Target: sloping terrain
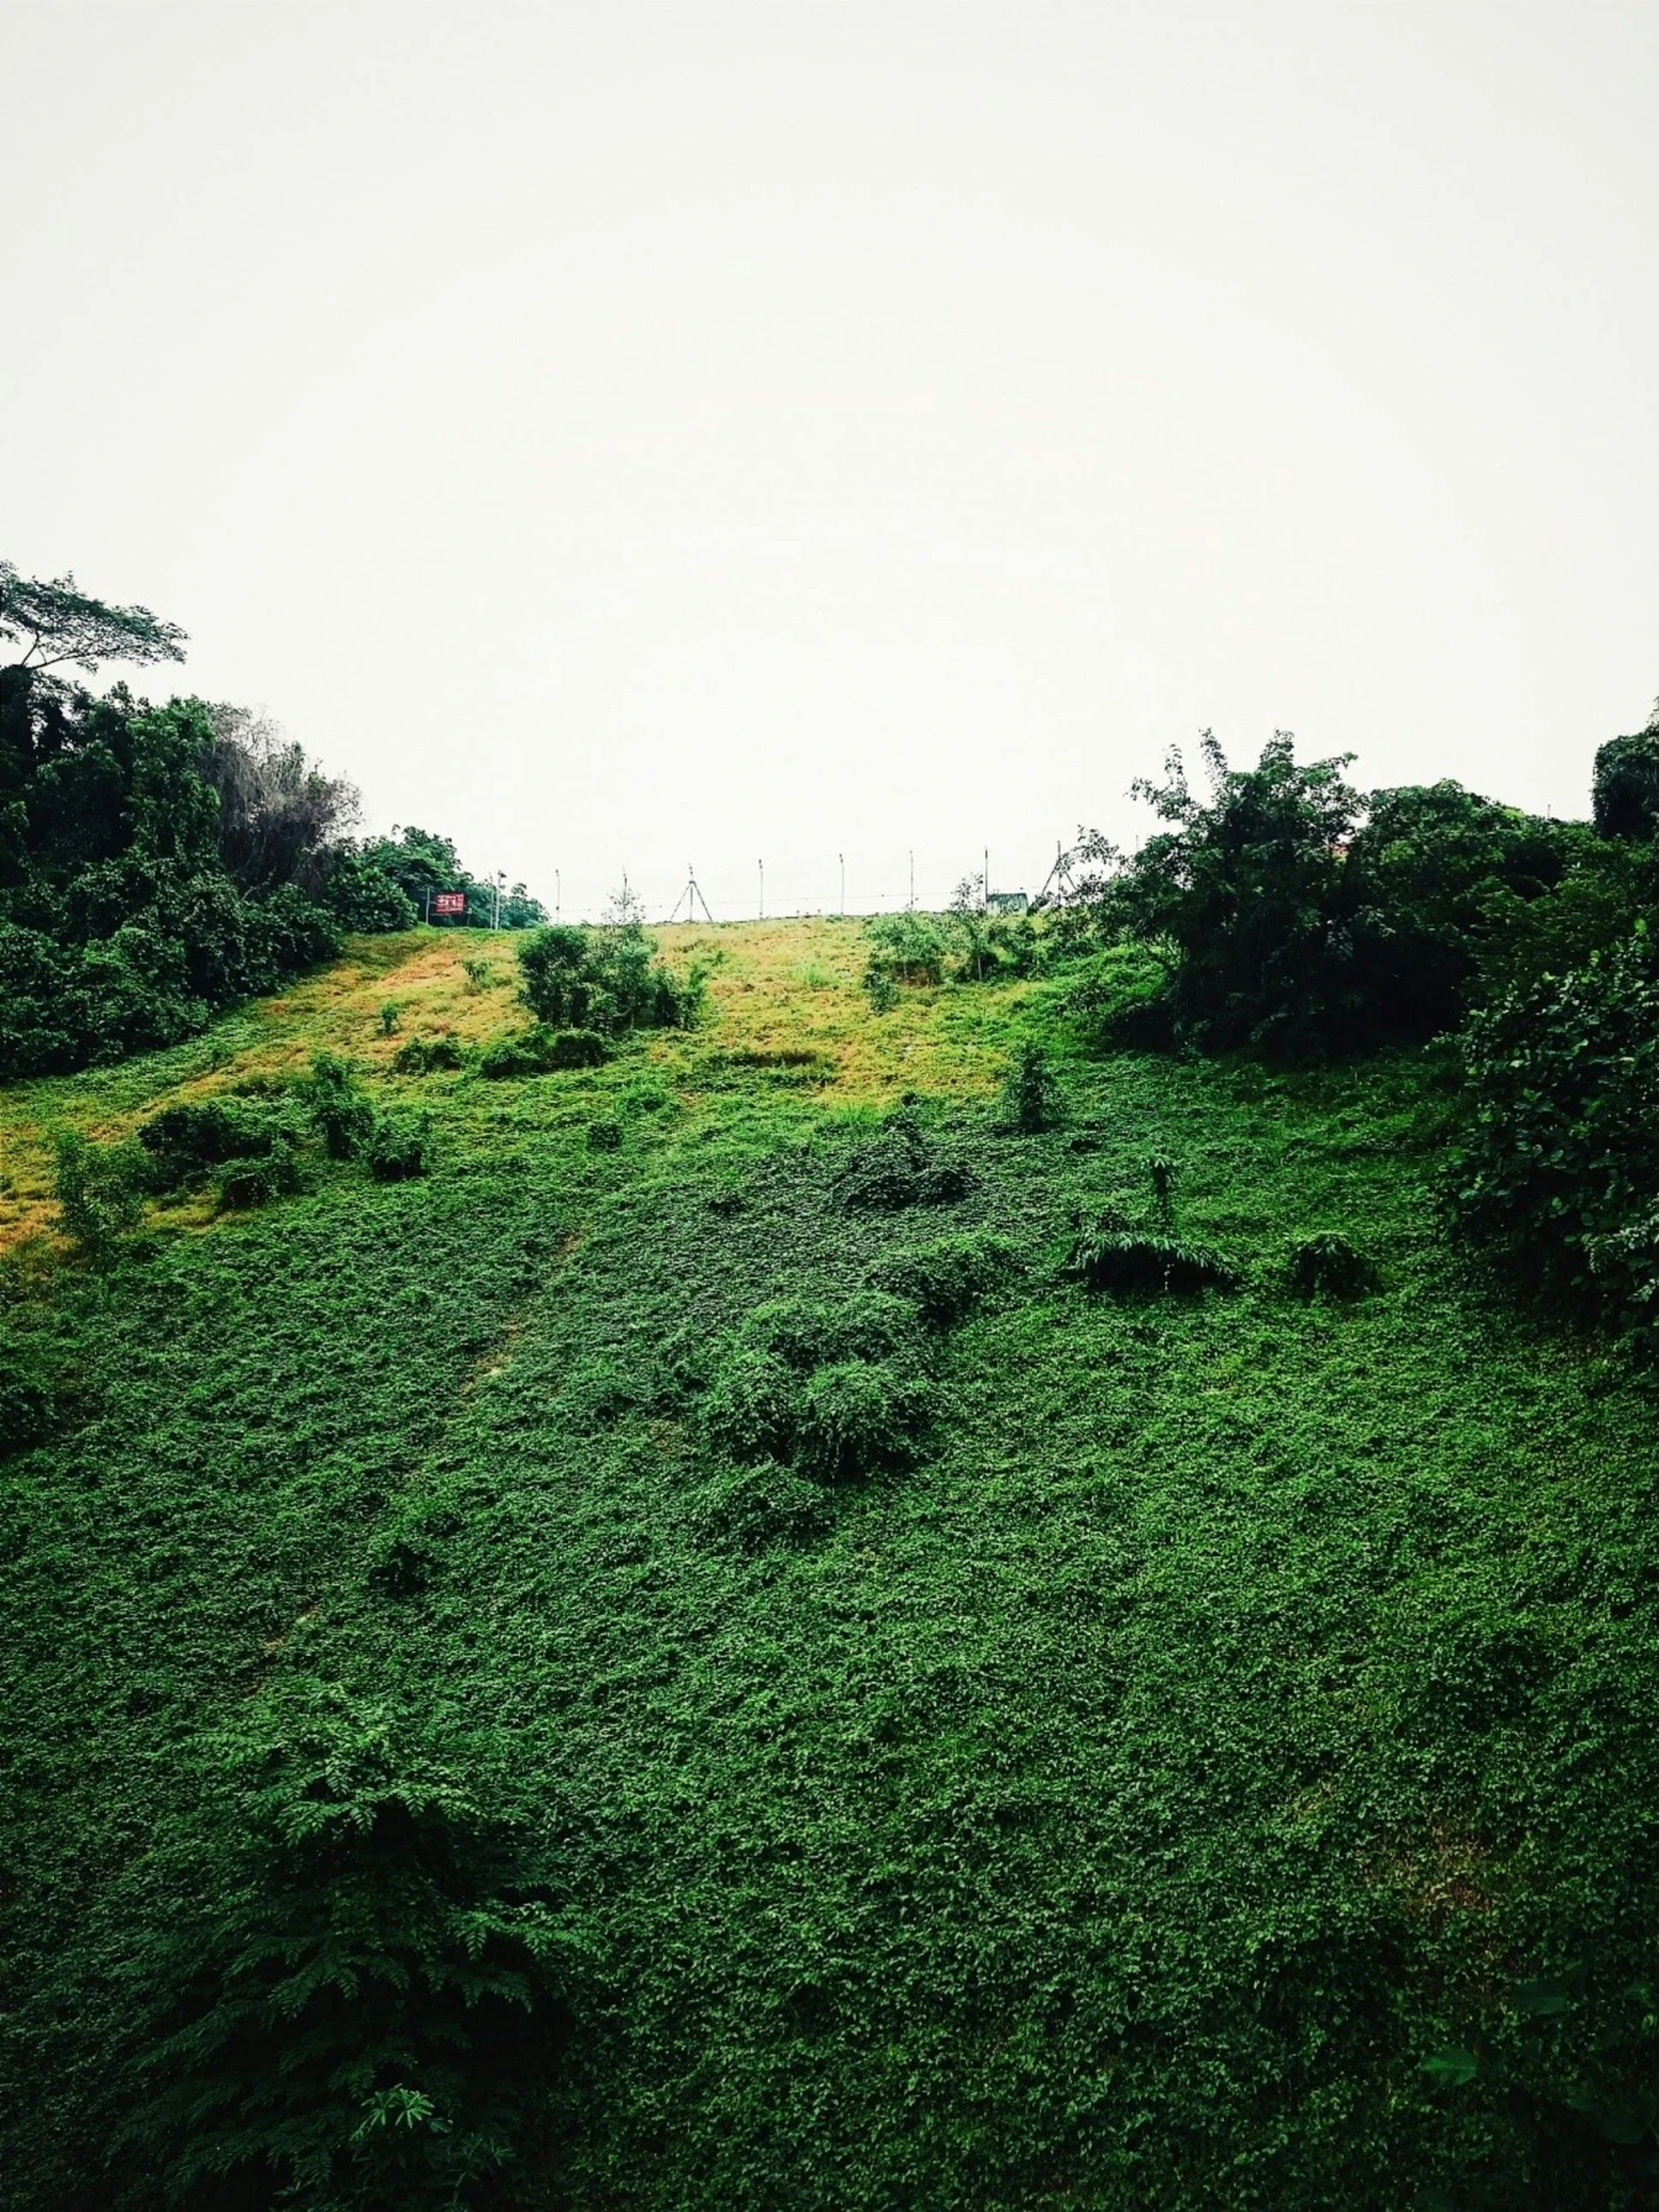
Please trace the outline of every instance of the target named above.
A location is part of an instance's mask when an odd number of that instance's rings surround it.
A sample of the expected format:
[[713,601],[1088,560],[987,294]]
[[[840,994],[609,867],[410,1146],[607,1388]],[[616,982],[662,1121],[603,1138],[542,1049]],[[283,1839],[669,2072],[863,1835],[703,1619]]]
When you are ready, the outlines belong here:
[[[573,2030],[557,2075],[560,2150],[531,2192],[549,2205],[674,2207],[1637,2205],[1653,2201],[1642,2146],[1654,1998],[1656,1473],[1650,1396],[1581,1344],[1529,1332],[1451,1263],[1432,1198],[1445,1095],[1427,1058],[1287,1078],[1230,1062],[1078,1057],[1042,984],[908,991],[881,1017],[856,992],[856,923],[663,932],[674,955],[717,953],[706,1025],[629,1047],[607,1068],[511,1081],[388,1072],[399,1041],[443,1027],[480,1038],[508,1020],[509,963],[469,990],[458,936],[391,939],[171,1055],[1,1095],[15,1322],[62,1378],[60,1433],[4,1463],[8,2206],[94,2206],[135,1933],[215,1874],[198,1841],[214,1722],[284,1671],[312,1673],[413,1716],[523,1819],[569,1924]],[[48,1265],[43,1132],[54,1121],[119,1135],[162,1103],[296,1066],[325,1044],[434,1116],[434,1172],[384,1188],[345,1168],[246,1219],[181,1207],[110,1277]],[[752,1348],[874,1313],[914,1384],[902,1443],[856,1471],[745,1450],[714,1412]],[[1150,1160],[1169,1163],[1179,1237],[1223,1256],[1237,1285],[1191,1297],[1094,1297],[1065,1268],[1077,1230],[1109,1205],[1149,1236],[1162,1226]],[[993,1094],[1021,1036],[1055,1054],[1065,1117],[1031,1136],[1000,1127]],[[1369,1296],[1303,1301],[1284,1284],[1287,1247],[1336,1231],[1376,1268]],[[972,1286],[927,1303],[967,1254]]]

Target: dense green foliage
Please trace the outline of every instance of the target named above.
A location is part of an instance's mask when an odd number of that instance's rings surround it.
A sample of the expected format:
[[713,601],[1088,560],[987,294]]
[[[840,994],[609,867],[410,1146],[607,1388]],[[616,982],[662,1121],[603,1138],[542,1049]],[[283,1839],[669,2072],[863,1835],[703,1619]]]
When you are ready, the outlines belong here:
[[1650,843],[1659,831],[1659,703],[1645,732],[1612,739],[1599,748],[1595,761],[1592,792],[1593,818],[1596,830],[1601,836]]
[[[315,844],[278,852],[257,839],[238,839],[217,780],[243,749],[204,702],[184,700],[153,710],[119,689],[100,701],[13,669],[0,675],[0,1073],[35,1073],[175,1042],[235,997],[271,990],[287,975],[338,950],[341,939],[321,882],[302,887],[295,873]],[[337,801],[317,800],[312,821],[329,822]]]
[[1100,936],[1128,936],[1167,955],[1166,969],[1125,1002],[1118,1041],[1154,1041],[1157,1032],[1210,1049],[1244,1047],[1314,1057],[1429,1035],[1457,1023],[1491,958],[1502,968],[1509,939],[1539,929],[1530,914],[1578,868],[1599,866],[1586,827],[1545,821],[1473,796],[1451,782],[1361,795],[1346,779],[1346,759],[1299,764],[1288,733],[1278,733],[1252,771],[1231,770],[1212,737],[1203,742],[1212,787],[1207,800],[1192,791],[1179,756],[1172,756],[1167,782],[1136,787],[1170,828],[1153,835],[1118,871],[1096,881],[1092,904]]
[[[1137,787],[1170,825],[1126,863],[1098,835],[1084,839],[1092,871],[1055,928],[1056,943],[1075,955],[1066,1001],[1096,1041],[1111,1046],[1188,1044],[1311,1059],[1449,1030],[1459,1034],[1470,1130],[1454,1174],[1453,1210],[1465,1237],[1522,1283],[1583,1318],[1649,1334],[1659,1275],[1659,1193],[1651,1058],[1659,1046],[1659,1003],[1651,979],[1650,924],[1659,924],[1658,733],[1608,743],[1596,757],[1594,827],[1529,818],[1447,784],[1359,795],[1336,760],[1302,766],[1281,732],[1251,772],[1232,771],[1209,737],[1210,798],[1195,797],[1176,756],[1166,785]],[[1087,1263],[1096,1273],[1156,1263],[1120,1250],[1113,1231]]]
[[1652,937],[1646,931],[1582,967],[1514,991],[1472,1020],[1462,1046],[1472,1102],[1472,1123],[1453,1170],[1453,1202],[1460,1225],[1523,1281],[1583,1316],[1603,1315],[1650,1338],[1659,1318],[1659,979]]
[[[411,913],[437,926],[531,928],[546,921],[545,908],[520,882],[509,887],[473,877],[459,859],[452,839],[409,826],[395,830],[391,837],[371,840],[362,849],[360,863],[395,885],[408,901]],[[460,915],[444,915],[431,911],[432,896],[441,891],[461,892],[466,902]]]
[[704,978],[699,969],[680,977],[658,958],[655,941],[636,919],[597,928],[558,924],[537,929],[518,946],[522,997],[539,1022],[556,1030],[614,1036],[634,1029],[690,1027],[697,1017],[704,996]]
[[[1615,1367],[1523,1332],[1451,1265],[1433,1211],[1449,1097],[1437,1066],[1409,1058],[1286,1078],[1223,1060],[1067,1062],[1062,1127],[1009,1136],[991,1107],[836,1117],[758,1070],[709,1097],[665,1091],[630,1045],[605,1067],[485,1085],[463,1070],[422,1079],[447,1141],[427,1178],[383,1186],[342,1162],[280,1206],[14,1305],[8,1341],[71,1396],[56,1432],[6,1460],[7,1638],[8,2212],[90,2212],[122,2186],[139,2203],[242,2125],[275,2127],[285,2079],[242,2035],[298,2033],[307,2066],[367,2065],[385,2014],[318,1998],[277,2017],[324,1925],[411,1966],[399,2061],[363,2074],[364,2096],[420,2095],[455,2126],[372,2143],[417,2160],[523,2128],[496,2179],[523,2206],[1103,2206],[1610,2208],[1647,2202],[1655,2032],[1652,1669],[1656,1485],[1649,1396]],[[343,1684],[406,1747],[363,1784],[314,1800],[303,1757],[276,1770],[292,1808],[387,1802],[437,1768],[517,1828],[509,1876],[410,1846],[425,1904],[381,1880],[378,1843],[323,1885],[225,1768],[221,1727],[293,1744],[285,1714],[318,1682]],[[521,1917],[541,1897],[545,1949],[485,1951],[490,1972],[540,1974],[569,2011],[568,2039],[494,2115],[441,2081],[435,2037],[462,1965],[448,1914]],[[1139,1232],[1213,1251],[1238,1280],[1227,1296],[1097,1295],[1067,1274],[1075,1221],[1112,1206]],[[1305,1299],[1285,1280],[1287,1250],[1333,1236],[1363,1244],[1378,1277],[1369,1296]],[[331,2188],[366,2187],[364,2113],[340,2088],[301,2101]],[[772,1437],[737,1450],[711,1409],[743,1364],[775,1393]],[[1053,1025],[987,990],[973,1015],[1062,1050]],[[621,1127],[620,1152],[588,1149],[596,1115]],[[182,2131],[180,2095],[212,2090]]]
[[397,1748],[382,1712],[355,1713],[343,1698],[301,1678],[236,1721],[212,1749],[234,1778],[235,1798],[210,1832],[225,1890],[153,1935],[133,1973],[147,2011],[132,2063],[135,2114],[116,2133],[117,2160],[141,2203],[159,2174],[168,2202],[228,2212],[289,2202],[366,2212],[409,2212],[491,2200],[532,2124],[555,2053],[562,2009],[547,1966],[555,1930],[547,1905],[515,1881],[511,1837],[491,1830],[458,1777]]
[[[1196,800],[1179,770],[1150,794],[1169,827],[1124,865],[1102,843],[1069,906],[995,937],[968,884],[951,914],[875,923],[854,1018],[925,1086],[921,1005],[973,1088],[836,1111],[836,1054],[759,1022],[739,1049],[702,1035],[704,971],[671,968],[628,910],[605,930],[530,929],[516,947],[528,1028],[393,1038],[411,1002],[387,996],[371,1043],[162,1106],[120,1142],[56,1134],[60,1217],[86,1265],[18,1261],[0,1281],[0,1552],[9,1561],[0,1783],[4,2212],[473,2207],[900,2212],[900,2207],[1639,2212],[1659,2188],[1659,1755],[1652,1726],[1659,1550],[1651,1341],[1659,1265],[1659,987],[1649,926],[1659,871],[1636,740],[1598,763],[1597,827],[1540,822],[1447,785],[1360,796],[1337,761],[1301,768],[1285,738]],[[216,791],[199,829],[246,855],[281,845]],[[1542,1325],[1508,1299],[1516,1281],[1624,1343]]]
[[186,697],[155,707],[118,685],[101,698],[57,672],[68,663],[90,672],[106,659],[147,663],[182,659],[182,633],[141,607],[110,607],[81,593],[71,577],[42,584],[0,562],[0,640],[25,650],[0,672],[0,1079],[73,1068],[179,1042],[234,1000],[263,992],[339,951],[344,931],[399,931],[415,921],[427,887],[464,889],[469,922],[527,926],[542,914],[520,885],[504,895],[467,879],[449,842],[415,830],[362,846],[347,833],[359,805],[352,787],[323,773],[296,745],[245,711]]

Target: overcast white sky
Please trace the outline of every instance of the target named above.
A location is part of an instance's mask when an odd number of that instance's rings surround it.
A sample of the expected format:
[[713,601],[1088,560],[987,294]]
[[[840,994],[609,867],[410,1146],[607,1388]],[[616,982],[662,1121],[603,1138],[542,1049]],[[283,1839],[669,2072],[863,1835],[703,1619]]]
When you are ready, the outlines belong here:
[[1659,11],[1647,5],[540,5],[0,0],[8,217],[0,238],[0,555],[177,619],[193,633],[187,688],[263,707],[365,791],[371,819],[447,829],[468,859],[592,910],[624,871],[664,911],[694,862],[717,912],[753,911],[762,855],[771,909],[835,904],[842,851],[850,906],[902,902],[912,846],[919,898],[939,901],[989,844],[996,883],[1033,885],[1080,821],[1133,830],[1127,784],[1208,723],[1237,758],[1284,725],[1309,755],[1353,750],[1368,784],[1451,777],[1525,804],[1582,813],[1594,746],[1643,723],[1659,678]]

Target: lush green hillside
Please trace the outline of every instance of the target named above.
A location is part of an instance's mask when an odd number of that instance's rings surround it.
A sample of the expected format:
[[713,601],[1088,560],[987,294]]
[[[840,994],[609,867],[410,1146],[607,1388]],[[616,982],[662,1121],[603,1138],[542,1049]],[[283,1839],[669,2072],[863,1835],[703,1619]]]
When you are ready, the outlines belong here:
[[[611,2208],[1608,2206],[1654,2202],[1656,1465],[1651,1394],[1576,1341],[1531,1331],[1462,1275],[1437,1232],[1433,1193],[1448,1095],[1433,1061],[1402,1053],[1345,1072],[1281,1076],[1227,1060],[1080,1056],[1043,983],[908,989],[879,1017],[856,990],[857,926],[807,922],[665,934],[675,953],[718,951],[706,1024],[629,1046],[606,1068],[513,1081],[390,1072],[399,1039],[446,1024],[477,1037],[503,1024],[508,971],[469,991],[450,939],[396,938],[166,1056],[1,1094],[11,1330],[58,1378],[59,1432],[5,1461],[5,2204],[35,2212],[110,2202],[102,2167],[146,1939],[219,1882],[217,1726],[287,1678],[318,1677],[388,1711],[526,1826],[539,1879],[557,1903],[571,2028],[556,2069],[554,2128],[523,2202]],[[354,1053],[378,1094],[423,1103],[439,1140],[428,1178],[380,1187],[349,1166],[245,1219],[180,1205],[108,1276],[52,1260],[41,1135],[50,1121],[117,1135],[162,1104],[302,1065],[317,1044]],[[858,1481],[742,1463],[710,1410],[736,1358],[781,1298],[845,1315],[874,1288],[926,1409],[910,1448]],[[1094,1298],[1064,1271],[1077,1226],[1109,1206],[1156,1230],[1152,1159],[1171,1162],[1177,1232],[1232,1262],[1239,1287],[1188,1298]],[[994,1096],[1010,1051],[1035,1035],[1057,1059],[1065,1119],[1030,1136],[999,1128]],[[1287,1247],[1335,1230],[1374,1262],[1378,1287],[1353,1303],[1291,1295]],[[940,1239],[973,1256],[979,1296],[925,1311]]]

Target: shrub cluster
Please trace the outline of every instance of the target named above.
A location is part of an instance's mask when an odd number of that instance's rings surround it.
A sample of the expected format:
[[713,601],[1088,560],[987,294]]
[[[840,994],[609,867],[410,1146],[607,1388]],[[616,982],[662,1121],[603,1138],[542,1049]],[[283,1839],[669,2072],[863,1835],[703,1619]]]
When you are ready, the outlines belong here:
[[1208,1289],[1236,1289],[1239,1273],[1213,1249],[1170,1235],[1150,1234],[1117,1224],[1110,1216],[1105,1223],[1079,1235],[1072,1245],[1067,1271],[1091,1293],[1127,1296],[1193,1295]]
[[1017,1046],[1002,1087],[1001,1116],[1003,1128],[1021,1134],[1037,1134],[1057,1126],[1063,1111],[1059,1086],[1045,1050],[1029,1039]]
[[138,1142],[151,1159],[151,1189],[164,1194],[206,1179],[212,1171],[228,1164],[268,1159],[281,1144],[291,1145],[299,1135],[299,1119],[292,1104],[229,1095],[169,1107],[139,1127]]
[[927,1417],[930,1393],[921,1368],[923,1341],[920,1315],[906,1301],[873,1289],[837,1302],[774,1301],[755,1310],[732,1340],[703,1396],[699,1414],[704,1433],[717,1450],[742,1464],[776,1460],[821,1483],[843,1483],[907,1462]]
[[394,1072],[406,1075],[423,1075],[431,1072],[457,1070],[462,1066],[464,1057],[458,1040],[451,1035],[441,1034],[432,1037],[411,1039],[400,1046],[391,1063]]
[[953,1235],[891,1253],[872,1266],[867,1277],[872,1287],[913,1305],[927,1329],[938,1330],[953,1327],[999,1284],[1013,1277],[1020,1265],[1015,1248],[1004,1239],[991,1234],[969,1233]]
[[895,1004],[901,986],[936,986],[942,982],[950,942],[939,922],[929,915],[908,909],[875,917],[866,924],[867,954],[861,981],[875,1011],[884,1013]]
[[376,1181],[387,1183],[417,1179],[427,1173],[431,1143],[430,1123],[426,1117],[413,1118],[384,1115],[377,1119],[368,1145],[366,1157],[370,1173]]
[[1646,929],[1583,967],[1518,988],[1470,1020],[1462,1048],[1470,1105],[1469,1122],[1450,1179],[1450,1201],[1457,1225],[1525,1285],[1585,1319],[1603,1319],[1650,1337],[1659,1314],[1659,960]]
[[311,1073],[304,1086],[304,1096],[310,1117],[330,1160],[348,1161],[365,1155],[375,1134],[375,1115],[372,1103],[348,1064],[332,1052],[319,1052],[313,1056]]
[[1086,913],[1071,916],[1068,935],[1095,949],[1125,943],[1143,948],[1141,966],[1099,964],[1077,987],[1079,1008],[1115,1042],[1186,1041],[1205,1049],[1240,1047],[1314,1057],[1451,1028],[1516,955],[1547,965],[1558,941],[1614,929],[1628,867],[1585,825],[1547,821],[1481,798],[1450,782],[1362,794],[1347,781],[1348,757],[1299,765],[1289,733],[1278,733],[1251,771],[1233,770],[1207,733],[1208,797],[1195,793],[1176,754],[1164,783],[1136,785],[1166,825],[1128,861],[1093,879]]
[[614,1036],[635,1028],[690,1028],[700,1013],[707,987],[704,972],[695,966],[685,976],[678,975],[656,956],[656,942],[635,919],[598,929],[558,924],[537,929],[518,947],[522,997],[539,1023],[550,1029]]
[[985,983],[1021,978],[1038,972],[1046,965],[1051,945],[1030,913],[1006,914],[986,911],[983,876],[965,878],[958,884],[943,922],[952,954],[948,972],[955,981]]
[[306,1077],[262,1093],[232,1093],[168,1107],[140,1126],[133,1144],[90,1144],[76,1132],[61,1132],[56,1140],[56,1188],[62,1227],[87,1257],[102,1265],[114,1257],[123,1235],[138,1226],[146,1197],[167,1196],[211,1185],[222,1211],[250,1211],[302,1188],[307,1150],[338,1162],[363,1161],[375,1180],[392,1183],[423,1176],[431,1163],[428,1118],[378,1114],[350,1064],[333,1053],[320,1052]]
[[600,1066],[611,1056],[609,1042],[597,1030],[580,1028],[556,1029],[539,1022],[523,1030],[492,1040],[479,1057],[479,1073],[489,1078],[509,1078]]
[[937,1155],[913,1112],[905,1107],[890,1114],[880,1129],[856,1145],[833,1179],[836,1201],[845,1212],[895,1212],[912,1206],[953,1203],[966,1196],[972,1186],[972,1175],[961,1162]]

